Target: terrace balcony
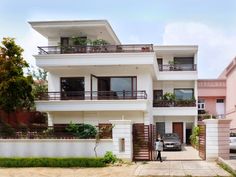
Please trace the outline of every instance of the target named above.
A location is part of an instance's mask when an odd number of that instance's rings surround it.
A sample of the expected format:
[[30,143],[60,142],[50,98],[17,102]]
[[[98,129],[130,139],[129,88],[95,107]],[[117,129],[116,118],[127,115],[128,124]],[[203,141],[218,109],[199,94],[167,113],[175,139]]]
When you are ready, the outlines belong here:
[[197,65],[195,64],[171,64],[165,65],[159,64],[158,66],[159,70],[158,75],[158,80],[197,80]]
[[197,65],[195,64],[175,64],[173,65],[159,65],[159,71],[196,71],[197,69]]
[[194,100],[174,100],[176,101],[161,100],[155,101],[154,99],[153,106],[153,115],[156,116],[197,116],[197,112],[196,101]]
[[57,54],[70,54],[89,53],[124,53],[143,52],[153,52],[153,45],[151,44],[134,44],[132,45],[109,45],[89,46],[90,45],[82,46],[78,45],[60,46],[44,46],[38,47],[39,51],[38,55]]
[[49,112],[52,111],[126,111],[135,110],[146,111],[148,102],[147,97],[146,91],[142,90],[140,91],[87,91],[65,92],[49,92],[39,93],[37,97],[36,105],[36,109],[39,111]]
[[155,101],[154,99],[153,106],[154,107],[196,107],[196,101],[194,100],[178,100],[174,101],[164,100],[159,100]]

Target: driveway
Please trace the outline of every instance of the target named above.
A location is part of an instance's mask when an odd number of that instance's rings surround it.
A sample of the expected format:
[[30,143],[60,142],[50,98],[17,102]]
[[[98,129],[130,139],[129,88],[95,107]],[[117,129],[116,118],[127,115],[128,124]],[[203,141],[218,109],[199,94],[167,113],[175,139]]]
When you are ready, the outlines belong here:
[[190,176],[207,177],[205,176],[213,177],[218,176],[227,177],[232,176],[227,172],[225,171],[221,168],[214,162],[198,161],[165,161],[163,162],[148,162],[147,164],[143,164],[138,167],[135,172],[136,177],[137,176],[158,176],[162,177],[167,176]]
[[187,146],[183,145],[182,147],[182,151],[163,151],[162,154],[163,160],[201,160],[201,158],[199,156],[199,152],[191,146]]
[[218,175],[223,177],[224,176],[231,176],[227,172],[220,168],[217,164],[213,162],[211,163],[203,161],[165,161],[161,163],[159,162],[150,162],[144,163],[140,162],[135,164],[135,163],[128,165],[116,166],[112,167],[96,168],[0,168],[0,177],[124,177],[155,176],[162,176],[160,177],[169,176],[184,176],[188,175],[195,176],[211,176],[213,177]]

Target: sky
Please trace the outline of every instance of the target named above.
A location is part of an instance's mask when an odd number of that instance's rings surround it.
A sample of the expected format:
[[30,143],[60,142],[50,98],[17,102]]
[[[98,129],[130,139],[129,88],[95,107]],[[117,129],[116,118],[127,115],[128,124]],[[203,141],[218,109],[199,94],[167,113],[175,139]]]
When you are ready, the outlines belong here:
[[151,43],[157,45],[199,45],[198,64],[199,78],[216,78],[236,55],[236,0],[118,0],[46,0],[0,0],[0,40],[4,37],[12,37],[16,38],[16,42],[24,49],[24,57],[31,65],[35,65],[35,61],[32,55],[37,53],[37,46],[47,45],[47,40],[31,28],[27,21],[62,20],[79,20],[102,19],[108,20],[120,40],[122,44],[143,43]]

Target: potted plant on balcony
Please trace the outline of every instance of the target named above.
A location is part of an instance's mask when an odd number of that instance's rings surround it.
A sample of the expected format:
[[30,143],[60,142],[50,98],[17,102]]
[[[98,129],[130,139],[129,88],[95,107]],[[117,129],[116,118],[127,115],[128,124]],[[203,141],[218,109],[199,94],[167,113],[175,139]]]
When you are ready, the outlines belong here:
[[85,37],[77,36],[75,36],[71,38],[73,43],[74,46],[75,44],[75,50],[79,52],[80,53],[85,53],[86,51],[87,44],[91,41],[89,40]]
[[175,94],[168,92],[166,92],[163,96],[163,102],[164,100],[163,104],[164,102],[164,107],[170,107],[174,106],[174,102],[176,98]]
[[107,48],[103,47],[108,44],[108,42],[102,39],[98,39],[91,41],[91,43],[95,52],[99,52],[97,51],[102,52],[103,52],[102,48],[103,49],[105,50],[103,51],[107,51]]

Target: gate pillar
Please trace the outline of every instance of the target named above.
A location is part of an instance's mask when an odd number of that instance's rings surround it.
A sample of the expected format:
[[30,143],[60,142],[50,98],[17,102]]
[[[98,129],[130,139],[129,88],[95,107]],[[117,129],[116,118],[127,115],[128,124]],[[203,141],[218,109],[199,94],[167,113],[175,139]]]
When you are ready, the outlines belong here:
[[133,146],[132,141],[132,121],[130,120],[110,120],[113,126],[112,132],[113,144],[113,154],[114,154],[119,158],[131,161],[132,159],[133,150],[132,149]]
[[202,121],[206,124],[206,160],[215,160],[219,157],[223,158],[224,159],[229,159],[229,142],[230,128],[230,124],[231,120],[223,119],[207,119]]

